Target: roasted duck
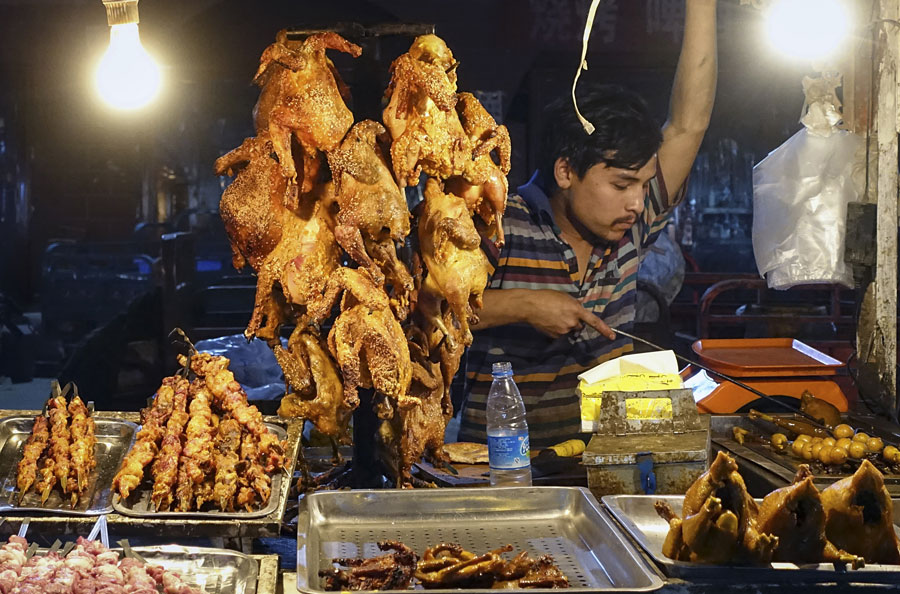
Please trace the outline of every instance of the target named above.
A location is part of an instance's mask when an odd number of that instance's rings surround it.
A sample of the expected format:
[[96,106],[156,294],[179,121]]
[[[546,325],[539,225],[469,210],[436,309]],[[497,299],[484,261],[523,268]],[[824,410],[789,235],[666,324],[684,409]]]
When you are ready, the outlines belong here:
[[868,563],[900,564],[900,543],[894,530],[892,501],[884,484],[883,475],[867,460],[863,460],[858,470],[851,476],[834,483],[822,491],[821,498],[826,516],[826,536],[835,546],[852,554],[861,556]]
[[863,566],[865,562],[863,558],[838,549],[826,538],[825,531],[826,515],[819,492],[813,483],[813,476],[807,465],[802,465],[791,485],[775,490],[765,497],[760,506],[758,521],[758,527],[761,532],[770,534],[778,538],[778,545],[772,560],[800,563],[837,562],[849,563],[855,568]]
[[353,116],[344,102],[341,91],[346,89],[331,61],[326,56],[325,49],[335,49],[357,57],[362,53],[360,47],[347,41],[335,33],[320,33],[311,35],[299,44],[288,43],[285,31],[280,31],[276,37],[276,42],[264,50],[254,81],[262,89],[255,111],[257,134],[268,131],[285,177],[296,184],[298,176],[291,148],[291,138],[296,138],[302,150],[303,171],[300,186],[300,193],[308,193],[318,181],[322,158],[321,152],[333,150],[345,135],[353,122]]
[[657,513],[669,523],[669,530],[663,546],[663,554],[675,560],[708,563],[738,563],[765,564],[770,562],[779,541],[777,537],[760,531],[758,524],[758,507],[747,491],[734,459],[720,451],[708,470],[693,483],[686,493],[680,518],[665,502],[659,501],[655,504]]

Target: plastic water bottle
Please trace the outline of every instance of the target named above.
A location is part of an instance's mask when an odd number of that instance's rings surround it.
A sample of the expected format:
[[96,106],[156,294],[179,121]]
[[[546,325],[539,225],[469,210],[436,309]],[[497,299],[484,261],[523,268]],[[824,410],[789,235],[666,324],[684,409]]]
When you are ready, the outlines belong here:
[[492,486],[530,486],[532,482],[529,439],[525,407],[520,393],[513,379],[513,372],[510,362],[493,363],[492,370],[493,381],[486,404],[487,435],[490,471],[490,481]]

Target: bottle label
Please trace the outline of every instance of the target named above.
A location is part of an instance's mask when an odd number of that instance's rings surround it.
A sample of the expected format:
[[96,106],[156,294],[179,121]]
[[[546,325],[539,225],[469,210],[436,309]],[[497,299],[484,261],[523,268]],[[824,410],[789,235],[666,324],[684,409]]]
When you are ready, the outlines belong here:
[[508,470],[521,469],[530,466],[530,450],[528,433],[516,435],[506,436],[494,436],[488,435],[489,465],[491,469]]

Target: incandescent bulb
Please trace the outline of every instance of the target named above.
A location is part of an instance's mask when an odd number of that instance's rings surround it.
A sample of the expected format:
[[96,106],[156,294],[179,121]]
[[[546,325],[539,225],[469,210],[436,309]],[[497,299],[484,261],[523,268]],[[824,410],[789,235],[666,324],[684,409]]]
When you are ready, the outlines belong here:
[[792,57],[811,60],[825,59],[832,56],[848,35],[850,22],[850,16],[842,0],[776,0],[769,9],[766,20],[766,29],[769,40],[774,47],[782,53]]
[[96,72],[96,83],[98,92],[105,102],[116,108],[126,110],[136,109],[147,105],[158,95],[161,84],[161,74],[158,66],[140,43],[137,23],[111,25],[110,31],[110,45],[101,59]]

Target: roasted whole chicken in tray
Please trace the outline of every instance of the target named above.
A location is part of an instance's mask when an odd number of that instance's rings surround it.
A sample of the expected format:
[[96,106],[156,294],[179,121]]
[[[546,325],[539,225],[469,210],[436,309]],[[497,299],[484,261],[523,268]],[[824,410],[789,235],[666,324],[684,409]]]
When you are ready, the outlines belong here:
[[670,528],[663,547],[663,554],[676,560],[706,563],[737,563],[764,564],[770,561],[779,541],[777,537],[763,532],[758,527],[758,506],[747,491],[734,459],[720,451],[708,470],[689,488],[685,496],[681,518],[664,502],[657,502],[656,510],[669,524]]
[[[468,326],[477,318],[490,267],[480,247],[482,236],[500,243],[511,151],[508,131],[489,114],[472,93],[457,94],[457,63],[447,45],[434,34],[416,38],[408,51],[393,61],[382,123],[369,120],[354,122],[349,91],[325,51],[331,48],[358,57],[362,49],[332,32],[322,32],[294,41],[283,30],[262,54],[254,82],[262,89],[253,114],[257,134],[215,162],[216,174],[236,176],[219,203],[237,269],[249,264],[257,274],[257,295],[245,335],[267,341],[284,373],[286,392],[278,413],[311,421],[335,445],[347,442],[349,421],[359,404],[358,388],[372,389],[375,412],[382,421],[377,435],[398,486],[411,487],[411,468],[423,455],[438,463],[444,461],[443,434],[453,409],[448,391],[472,336]],[[215,450],[222,469],[220,480],[201,479],[195,500],[213,501],[220,494],[240,505],[265,486],[251,474],[234,478],[234,457],[257,448],[263,460],[267,454],[265,442],[244,444],[230,426],[213,428],[221,446]],[[140,468],[167,434],[189,433],[169,409],[141,443]],[[417,184],[423,171],[427,177],[424,205],[411,216],[404,187]],[[172,477],[162,474],[159,505],[165,508],[179,492],[167,490]],[[217,406],[223,386],[207,383],[212,407]],[[294,326],[286,345],[281,342],[283,326]],[[408,250],[399,251],[414,228],[416,232]],[[123,475],[120,483],[126,493],[131,480]],[[184,476],[200,476],[195,469],[185,467]],[[169,457],[174,457],[175,443],[170,439]],[[195,424],[193,431],[206,431],[207,427]]]
[[685,496],[681,518],[664,501],[657,501],[655,507],[658,514],[669,523],[669,530],[662,548],[663,554],[674,560],[716,564],[765,564],[772,561],[798,563],[841,563],[857,568],[874,563],[900,564],[900,543],[894,529],[892,503],[881,474],[868,460],[863,460],[855,474],[831,485],[820,493],[813,483],[813,476],[808,466],[802,465],[791,485],[776,490],[765,497],[759,507],[748,495],[733,459],[721,450],[709,470],[692,485]]

